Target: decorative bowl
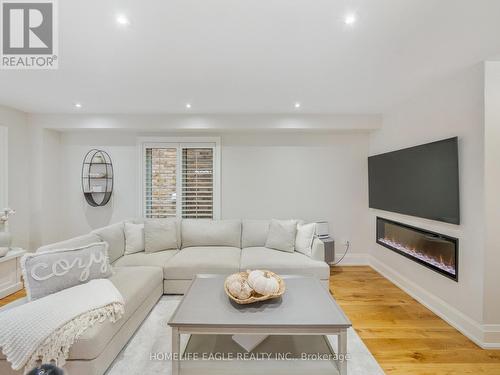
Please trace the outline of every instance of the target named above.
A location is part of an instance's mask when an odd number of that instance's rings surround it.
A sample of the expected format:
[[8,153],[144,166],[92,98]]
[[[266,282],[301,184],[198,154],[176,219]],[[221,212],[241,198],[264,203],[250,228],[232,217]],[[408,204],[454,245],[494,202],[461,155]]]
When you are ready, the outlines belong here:
[[[285,283],[282,278],[278,275],[271,271],[265,270],[261,270],[277,280],[279,285],[279,289],[276,293],[272,294],[264,295],[259,294],[253,291],[251,296],[246,299],[239,299],[235,297],[229,292],[227,282],[227,277],[224,283],[224,289],[229,298],[238,304],[249,304],[276,298],[278,298],[284,294],[285,290]],[[238,274],[246,280],[248,277],[248,272],[240,272],[236,274]]]

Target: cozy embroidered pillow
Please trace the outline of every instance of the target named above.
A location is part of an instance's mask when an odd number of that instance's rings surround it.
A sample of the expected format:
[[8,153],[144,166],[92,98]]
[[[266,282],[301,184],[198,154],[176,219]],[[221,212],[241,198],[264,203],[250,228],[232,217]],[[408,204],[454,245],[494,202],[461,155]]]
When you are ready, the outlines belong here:
[[50,250],[45,252],[25,254],[21,259],[21,267],[28,298],[30,300],[35,300],[56,292],[96,279],[106,278],[112,275],[112,269],[109,263],[108,254],[108,244],[104,242],[100,242],[73,249]]

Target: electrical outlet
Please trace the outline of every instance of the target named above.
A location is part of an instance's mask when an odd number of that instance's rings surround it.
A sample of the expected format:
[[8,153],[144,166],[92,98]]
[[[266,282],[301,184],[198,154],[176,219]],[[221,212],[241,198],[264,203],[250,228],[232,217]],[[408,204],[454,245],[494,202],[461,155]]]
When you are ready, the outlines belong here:
[[341,239],[341,244],[345,246],[346,246],[351,242],[347,239]]

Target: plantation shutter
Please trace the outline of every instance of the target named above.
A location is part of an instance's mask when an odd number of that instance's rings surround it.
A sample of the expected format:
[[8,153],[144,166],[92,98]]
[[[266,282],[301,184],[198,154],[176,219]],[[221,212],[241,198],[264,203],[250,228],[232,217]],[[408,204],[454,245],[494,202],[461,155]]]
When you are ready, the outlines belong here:
[[159,218],[176,217],[177,203],[176,205],[177,189],[177,147],[145,147],[145,154],[145,210],[144,214],[146,218]]
[[182,148],[182,218],[200,218],[213,219],[214,185],[214,152],[213,148],[204,147]]

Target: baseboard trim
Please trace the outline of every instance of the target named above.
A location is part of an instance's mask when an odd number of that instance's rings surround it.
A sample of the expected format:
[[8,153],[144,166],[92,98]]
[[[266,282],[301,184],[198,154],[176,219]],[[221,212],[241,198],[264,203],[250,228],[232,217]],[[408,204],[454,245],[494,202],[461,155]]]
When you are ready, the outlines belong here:
[[486,349],[500,349],[500,324],[486,324],[482,326],[483,328],[483,332],[484,336],[483,343],[482,347]]
[[[337,265],[341,266],[345,266],[364,265],[369,265],[369,258],[368,254],[364,253],[347,253],[343,260]],[[341,259],[343,254],[336,254],[335,258],[335,262],[337,262]]]
[[483,325],[477,322],[421,287],[398,272],[380,262],[380,261],[371,255],[367,257],[369,265],[382,275],[422,304],[455,328],[483,349],[500,349],[500,325]]

